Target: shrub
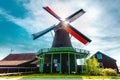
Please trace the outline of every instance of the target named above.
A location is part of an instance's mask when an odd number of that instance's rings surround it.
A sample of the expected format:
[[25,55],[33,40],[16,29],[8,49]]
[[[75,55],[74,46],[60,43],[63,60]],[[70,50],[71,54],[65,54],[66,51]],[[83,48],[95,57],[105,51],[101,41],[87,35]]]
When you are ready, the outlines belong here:
[[91,58],[86,61],[87,67],[89,69],[86,70],[86,74],[91,75],[99,75],[100,73],[101,72],[99,66],[98,68],[99,65],[98,60],[94,57]]
[[106,76],[117,76],[117,72],[114,70],[110,68],[106,68],[101,71],[101,75]]

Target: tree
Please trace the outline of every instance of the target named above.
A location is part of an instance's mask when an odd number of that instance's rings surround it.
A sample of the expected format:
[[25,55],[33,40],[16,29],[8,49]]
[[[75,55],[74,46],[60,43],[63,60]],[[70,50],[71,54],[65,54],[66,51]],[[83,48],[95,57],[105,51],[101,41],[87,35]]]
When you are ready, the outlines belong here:
[[86,62],[87,67],[86,74],[93,75],[99,75],[101,70],[99,67],[99,63],[95,57],[91,57],[93,58],[89,58]]

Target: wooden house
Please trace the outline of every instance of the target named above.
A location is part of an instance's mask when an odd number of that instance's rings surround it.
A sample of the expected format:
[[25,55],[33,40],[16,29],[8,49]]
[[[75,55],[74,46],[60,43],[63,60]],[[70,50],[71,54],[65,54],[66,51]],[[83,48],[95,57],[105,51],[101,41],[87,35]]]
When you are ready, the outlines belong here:
[[22,53],[20,54],[10,54],[2,60],[0,62],[0,73],[6,73],[21,72],[34,72],[38,71],[37,68],[38,70],[37,66],[37,62],[38,64],[35,53]]
[[99,67],[102,68],[111,68],[117,71],[118,72],[119,72],[118,69],[116,62],[116,60],[107,55],[102,53],[102,52],[99,51],[97,52],[91,57],[96,56],[94,57],[98,60],[99,64]]

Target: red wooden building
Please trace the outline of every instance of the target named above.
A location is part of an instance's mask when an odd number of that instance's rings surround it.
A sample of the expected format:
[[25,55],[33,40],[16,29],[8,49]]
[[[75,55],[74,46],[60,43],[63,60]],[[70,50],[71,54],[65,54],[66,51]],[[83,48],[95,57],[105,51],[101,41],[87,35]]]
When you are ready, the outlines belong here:
[[38,70],[37,65],[38,61],[36,57],[35,53],[23,53],[21,54],[10,54],[2,60],[0,62],[0,73],[6,73],[21,72],[37,72],[38,71],[37,68]]
[[118,66],[117,68],[116,60],[105,54],[99,51],[97,52],[92,56],[96,56],[94,57],[98,60],[99,64],[99,67],[107,68],[111,68],[115,70],[119,73]]

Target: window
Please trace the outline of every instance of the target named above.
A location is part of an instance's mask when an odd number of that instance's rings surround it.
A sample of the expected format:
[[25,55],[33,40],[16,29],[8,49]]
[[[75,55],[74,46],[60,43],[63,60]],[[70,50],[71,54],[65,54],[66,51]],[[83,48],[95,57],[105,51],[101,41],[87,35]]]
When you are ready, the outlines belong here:
[[55,62],[53,63],[58,63],[58,60],[56,59],[52,60]]
[[102,68],[104,67],[102,62],[99,62],[99,67]]
[[102,59],[102,54],[98,53],[97,55],[97,59]]
[[49,66],[49,64],[45,65],[48,66]]

